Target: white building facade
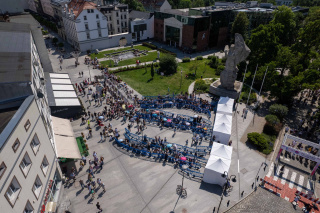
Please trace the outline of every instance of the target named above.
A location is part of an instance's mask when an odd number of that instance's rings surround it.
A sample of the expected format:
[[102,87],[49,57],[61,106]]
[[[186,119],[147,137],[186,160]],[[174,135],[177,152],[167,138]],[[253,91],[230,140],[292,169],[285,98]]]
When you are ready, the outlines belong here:
[[11,111],[12,117],[9,123],[4,127],[0,133],[0,200],[1,212],[46,212],[53,203],[57,203],[63,187],[61,187],[61,171],[57,161],[56,155],[46,130],[48,128],[47,124],[43,121],[41,113],[37,105],[35,96],[32,95],[24,100],[19,109],[15,111]]
[[150,39],[154,37],[154,15],[146,12],[132,11],[131,11],[129,15],[130,15],[130,31],[132,35],[132,40],[133,42]]

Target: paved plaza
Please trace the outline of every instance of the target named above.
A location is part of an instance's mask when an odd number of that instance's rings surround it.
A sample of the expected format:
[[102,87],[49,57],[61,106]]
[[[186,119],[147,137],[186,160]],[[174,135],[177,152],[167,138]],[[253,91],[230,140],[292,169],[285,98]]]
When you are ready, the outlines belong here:
[[[101,189],[96,193],[96,197],[94,201],[90,200],[87,189],[82,190],[78,181],[81,179],[85,181],[87,180],[86,166],[77,176],[77,181],[73,184],[65,188],[64,198],[65,202],[69,205],[68,209],[72,212],[96,212],[95,204],[99,201],[104,212],[211,212],[218,209],[222,188],[217,185],[206,184],[200,181],[192,180],[186,177],[183,185],[187,188],[188,197],[184,199],[179,197],[176,193],[176,189],[177,185],[181,184],[182,176],[178,169],[174,169],[172,166],[150,160],[141,159],[119,149],[113,142],[106,141],[100,143],[100,131],[93,130],[93,137],[88,140],[89,151],[91,160],[93,151],[97,152],[99,157],[103,155],[105,164],[102,171],[96,174],[94,178],[101,178],[106,186],[106,192],[103,194]],[[263,177],[267,171],[263,170],[262,163],[266,162],[266,159],[254,151],[247,148],[245,144],[237,142],[242,136],[252,121],[253,117],[252,113],[249,113],[246,119],[242,118],[240,113],[235,112],[233,120],[232,135],[231,137],[233,149],[232,161],[229,175],[237,175],[237,182],[232,182],[233,188],[232,192],[225,196],[221,203],[220,212],[224,211],[236,204],[241,198],[249,194],[258,183],[256,183],[256,176]],[[80,83],[86,78],[93,77],[95,75],[101,75],[100,71],[90,67],[90,72],[84,62],[84,55],[79,58],[80,65],[75,68],[73,58],[64,60],[62,66],[62,70],[59,69],[58,55],[55,51],[51,51],[50,57],[55,71],[61,73],[68,73],[73,83]],[[173,138],[173,131],[165,128],[161,130],[157,127],[149,125],[143,133],[150,137],[159,136],[162,138],[166,137],[169,142],[177,143],[185,145],[185,142],[188,138],[190,144],[192,134],[188,132],[177,132]],[[88,132],[85,125],[80,126],[80,119],[72,122],[73,128],[76,136],[80,136],[82,132],[87,136]],[[111,120],[113,128],[117,128],[123,136],[124,130],[127,124],[123,125],[119,120]],[[167,109],[167,111],[194,116],[194,111],[188,110]],[[96,112],[100,112],[105,105],[98,107],[91,106],[87,111]],[[90,105],[86,101],[86,97],[81,97],[80,97],[86,108]],[[244,106],[240,104],[236,111],[241,112]],[[84,72],[83,78],[78,77],[80,70]],[[208,145],[206,141],[202,145]],[[132,128],[133,133],[136,129]]]

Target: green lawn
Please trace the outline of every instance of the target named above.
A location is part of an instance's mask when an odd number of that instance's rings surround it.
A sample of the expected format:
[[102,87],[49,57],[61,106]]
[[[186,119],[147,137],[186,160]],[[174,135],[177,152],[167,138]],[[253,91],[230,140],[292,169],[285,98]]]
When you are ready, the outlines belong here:
[[[154,52],[148,52],[146,56],[135,57],[130,59],[119,61],[118,66],[124,66],[129,65],[136,64],[136,60],[140,59],[140,63],[148,62],[157,59],[157,53],[156,51]],[[100,62],[103,66],[108,65],[109,67],[110,63],[110,60],[106,60],[108,61],[104,61]],[[111,64],[113,68],[114,64],[112,60],[111,63]],[[164,53],[160,53],[160,58],[161,56]]]
[[[92,59],[96,57],[99,59],[105,57],[105,54],[108,54],[120,51],[128,50],[132,48],[130,47],[126,47],[124,48],[115,49],[101,52],[100,52],[97,54],[92,54],[90,55]],[[144,46],[140,45],[136,45],[135,47],[134,45],[134,49],[143,50],[148,50],[148,51],[152,50],[151,48]]]
[[[122,72],[117,74],[127,83],[142,95],[149,96],[164,95],[168,93],[168,86],[171,94],[174,92],[176,94],[182,92],[187,92],[189,86],[196,78],[200,78],[202,74],[203,78],[215,78],[215,70],[204,64],[209,60],[205,60],[193,61],[186,63],[179,63],[178,72],[170,76],[162,76],[157,74],[155,67],[155,72],[154,79],[148,82],[151,78],[150,67],[147,68],[147,74],[144,68],[130,71]],[[190,67],[194,67],[195,65],[197,68],[197,76],[195,77],[189,75],[195,72],[194,71],[190,71]],[[180,87],[181,76],[180,72],[182,68],[182,85],[180,90]],[[188,78],[184,77],[189,74]]]

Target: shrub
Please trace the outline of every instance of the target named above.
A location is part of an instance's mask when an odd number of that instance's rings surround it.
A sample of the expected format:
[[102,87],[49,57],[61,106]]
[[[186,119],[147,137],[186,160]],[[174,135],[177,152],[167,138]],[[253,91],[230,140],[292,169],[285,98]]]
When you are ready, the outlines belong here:
[[168,54],[169,54],[175,57],[177,56],[176,53],[171,52],[171,51],[166,50],[162,48],[161,48],[157,50],[163,53]]
[[218,66],[218,62],[219,62],[217,57],[216,56],[212,56],[210,62],[208,63],[210,67],[216,69]]
[[207,83],[203,80],[196,80],[195,82],[194,89],[195,91],[202,92],[208,92],[210,86],[209,84],[205,84]]
[[214,57],[216,56],[210,55],[206,58],[209,59],[210,59],[210,60]]
[[183,63],[190,62],[190,58],[186,57],[182,59],[182,61]]
[[145,42],[143,42],[142,45],[148,47],[152,49],[157,49],[157,46],[156,45]]
[[228,58],[224,57],[221,59],[221,63],[225,64],[227,59]]
[[216,75],[220,75],[221,73],[225,68],[225,66],[223,65],[219,65],[216,69],[215,73]]
[[263,151],[264,149],[268,148],[269,145],[265,137],[262,135],[256,132],[252,132],[254,133],[248,133],[247,138],[248,138],[248,142],[255,145],[255,147],[256,145],[259,151]]
[[271,126],[274,126],[280,123],[280,122],[279,118],[275,115],[270,114],[266,116],[265,119]]
[[176,61],[175,57],[174,57],[170,55],[165,55],[160,58],[160,64],[159,62],[160,68],[160,70],[158,71],[165,73],[163,74],[168,75],[176,73],[178,65]]
[[[248,103],[249,105],[255,102],[256,102],[257,98],[256,97],[256,93],[252,91],[250,95],[249,101]],[[249,92],[242,92],[242,94],[241,101],[245,102],[245,104],[248,98]]]
[[274,104],[269,107],[269,112],[274,115],[278,116],[281,121],[282,121],[284,117],[288,114],[288,108],[286,106],[278,104]]
[[203,57],[202,56],[198,56],[197,55],[196,60],[203,60]]

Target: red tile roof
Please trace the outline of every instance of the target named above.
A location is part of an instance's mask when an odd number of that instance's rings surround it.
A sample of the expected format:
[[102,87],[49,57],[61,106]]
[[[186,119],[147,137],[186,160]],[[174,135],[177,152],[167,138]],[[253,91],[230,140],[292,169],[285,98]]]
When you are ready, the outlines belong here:
[[95,3],[86,1],[84,0],[71,0],[68,5],[69,13],[72,8],[73,10],[73,12],[75,16],[75,19],[79,16],[82,11],[88,9],[96,9],[96,5],[97,6]]

